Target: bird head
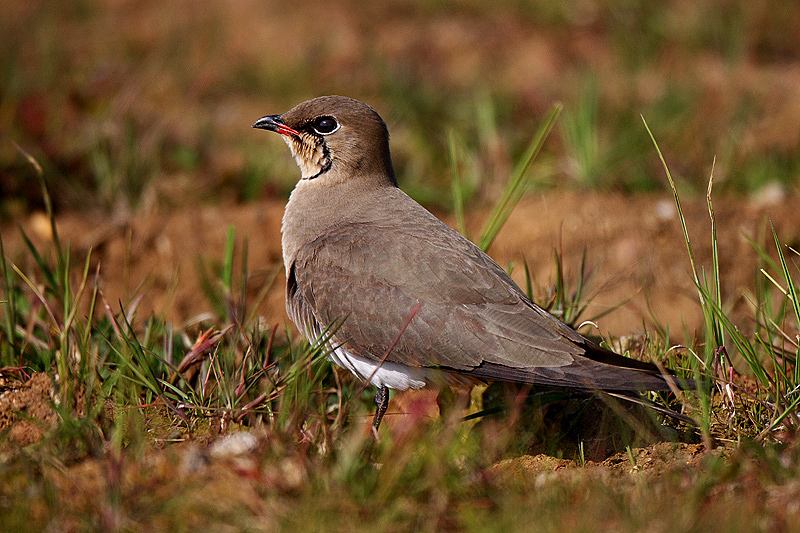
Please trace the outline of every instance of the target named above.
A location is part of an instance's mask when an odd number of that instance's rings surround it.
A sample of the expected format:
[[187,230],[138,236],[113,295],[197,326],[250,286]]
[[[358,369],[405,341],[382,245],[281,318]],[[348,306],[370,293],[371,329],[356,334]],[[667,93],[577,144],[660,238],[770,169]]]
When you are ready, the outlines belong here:
[[301,171],[301,180],[319,180],[326,183],[333,184],[348,180],[360,179],[378,182],[383,185],[397,186],[390,155],[387,127],[377,112],[370,106],[354,99],[338,96],[325,96],[306,101],[283,114],[264,116],[254,123],[252,127],[276,132],[282,135],[289,147]]

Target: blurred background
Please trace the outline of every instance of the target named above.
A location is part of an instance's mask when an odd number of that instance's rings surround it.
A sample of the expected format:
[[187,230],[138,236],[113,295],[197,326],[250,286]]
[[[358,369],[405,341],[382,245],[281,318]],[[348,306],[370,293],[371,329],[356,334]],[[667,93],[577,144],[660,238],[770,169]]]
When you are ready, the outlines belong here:
[[[90,249],[102,261],[111,302],[146,289],[148,306],[186,318],[203,308],[195,257],[220,257],[228,223],[251,240],[250,263],[261,269],[260,285],[280,279],[279,229],[283,203],[300,175],[283,142],[249,126],[261,116],[283,112],[314,95],[341,94],[369,102],[388,122],[396,171],[402,188],[452,224],[452,171],[458,174],[464,190],[473,237],[502,193],[505,181],[547,113],[559,102],[565,108],[534,166],[536,196],[510,220],[493,252],[504,267],[526,256],[538,281],[553,275],[552,245],[566,236],[565,259],[575,272],[583,247],[617,292],[598,304],[612,307],[645,287],[651,299],[603,326],[630,332],[650,304],[661,310],[661,320],[676,327],[701,319],[692,287],[683,243],[664,172],[642,122],[644,116],[658,140],[688,206],[691,229],[707,244],[705,192],[715,156],[714,188],[722,231],[722,268],[735,299],[742,284],[751,282],[754,250],[740,235],[767,237],[765,215],[780,223],[783,242],[796,243],[800,235],[795,219],[800,171],[800,4],[794,0],[749,1],[713,0],[552,2],[548,0],[288,1],[32,0],[5,4],[0,22],[0,212],[8,250],[21,222],[33,238],[50,238],[38,176],[23,151],[41,164],[61,227],[78,256]],[[282,283],[267,297],[267,319],[284,321]],[[742,230],[744,208],[761,206]]]
[[665,189],[665,179],[639,115],[645,116],[683,188],[704,193],[712,161],[716,155],[715,186],[721,192],[744,193],[795,188],[800,172],[800,3],[793,0],[739,2],[722,0],[622,1],[585,0],[563,3],[540,0],[456,1],[265,1],[35,0],[5,4],[0,22],[3,51],[0,55],[0,214],[5,222],[41,206],[41,192],[32,169],[10,141],[32,154],[44,168],[58,210],[157,210],[177,204],[226,201],[245,202],[288,194],[298,174],[283,145],[248,127],[262,115],[283,112],[304,99],[325,94],[342,94],[369,102],[388,121],[400,184],[425,204],[450,208],[450,180],[447,137],[451,129],[460,149],[459,167],[473,202],[491,202],[538,123],[555,102],[566,107],[539,163],[548,166],[537,186],[584,188],[638,193]]

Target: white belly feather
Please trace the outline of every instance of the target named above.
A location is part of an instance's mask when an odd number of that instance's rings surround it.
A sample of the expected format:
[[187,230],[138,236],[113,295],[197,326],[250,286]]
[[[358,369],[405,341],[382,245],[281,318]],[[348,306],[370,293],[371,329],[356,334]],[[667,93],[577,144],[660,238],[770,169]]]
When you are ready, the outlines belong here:
[[338,365],[348,370],[363,380],[368,380],[373,385],[379,387],[386,386],[392,389],[401,390],[422,388],[431,381],[431,370],[417,367],[412,367],[391,362],[385,362],[381,364],[377,361],[349,353],[341,346],[329,354],[331,360]]
[[339,366],[348,370],[362,380],[367,380],[376,387],[386,386],[396,390],[419,389],[429,385],[439,386],[446,385],[460,388],[469,387],[481,382],[480,380],[463,375],[436,368],[413,367],[393,362],[380,362],[350,353],[341,346],[329,353],[330,359]]

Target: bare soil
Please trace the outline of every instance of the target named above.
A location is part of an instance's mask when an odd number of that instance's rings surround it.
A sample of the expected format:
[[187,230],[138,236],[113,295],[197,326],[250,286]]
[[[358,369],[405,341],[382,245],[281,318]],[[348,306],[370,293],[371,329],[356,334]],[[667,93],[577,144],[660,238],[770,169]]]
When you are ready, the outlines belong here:
[[52,378],[44,373],[36,373],[27,380],[11,379],[0,375],[0,432],[4,437],[0,442],[0,452],[36,443],[43,437],[44,433],[56,424],[56,415],[52,407],[55,398],[55,394],[52,384]]

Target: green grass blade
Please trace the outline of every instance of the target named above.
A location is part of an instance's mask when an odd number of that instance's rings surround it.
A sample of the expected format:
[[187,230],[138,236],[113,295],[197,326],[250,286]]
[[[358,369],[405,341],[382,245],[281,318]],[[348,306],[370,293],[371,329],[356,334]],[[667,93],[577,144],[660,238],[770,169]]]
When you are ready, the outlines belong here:
[[523,253],[522,260],[524,269],[526,285],[526,294],[529,299],[533,301],[533,297],[532,278],[527,261]]
[[468,238],[464,212],[464,205],[465,201],[464,194],[464,189],[460,174],[458,170],[458,163],[459,159],[458,148],[455,131],[452,128],[448,130],[448,151],[451,179],[453,198],[453,206],[457,229],[460,233]]
[[[712,264],[713,283],[714,293],[714,301],[722,303],[719,265],[719,260],[716,221],[714,214],[711,194],[713,186],[713,181],[716,158],[714,158],[710,175],[706,196],[708,213],[710,218],[711,228]],[[721,327],[717,321],[713,321],[708,325],[713,335],[716,346],[722,346],[724,343]]]
[[61,291],[58,289],[60,281],[50,266],[41,255],[36,247],[24,231],[20,225],[19,230],[21,235],[26,246],[31,253],[38,268],[45,280],[46,287],[57,297],[61,297]]
[[57,319],[56,318],[55,313],[49,302],[45,296],[39,289],[36,284],[31,281],[14,263],[10,263],[12,267],[17,274],[28,286],[33,293],[42,304],[50,320],[51,324],[56,330],[60,332],[61,328]]
[[532,178],[528,171],[530,166],[542,147],[563,108],[562,104],[555,104],[538,130],[528,148],[509,178],[503,196],[494,209],[482,232],[478,246],[484,251],[488,250]]
[[700,282],[692,248],[689,237],[685,219],[682,209],[679,196],[669,168],[657,142],[646,121],[643,116],[641,117],[647,132],[655,148],[664,169],[671,189],[673,194],[686,244],[692,271],[695,282],[699,288]]
[[[2,287],[5,300],[0,301],[4,308],[4,325],[6,339],[8,343],[10,360],[0,360],[0,366],[11,366],[16,364],[15,341],[15,326],[17,322],[16,313],[15,288],[12,284],[12,278],[8,268],[8,264],[5,253],[2,235],[0,235],[0,265],[2,268]],[[4,355],[0,350],[0,358]]]
[[227,232],[223,268],[222,279],[223,285],[227,291],[227,295],[232,293],[232,282],[234,257],[235,243],[235,229],[232,225],[228,227]]
[[69,312],[65,321],[63,329],[65,335],[70,330],[79,307],[79,302],[83,295],[88,278],[92,252],[91,247],[87,254],[84,269],[82,275],[80,284],[77,291],[74,294],[74,301],[70,306]]
[[[786,259],[784,254],[774,226],[770,224],[778,253],[779,260],[785,281],[787,285],[785,293],[790,301],[795,314],[796,324],[800,330],[800,303],[798,300],[798,290],[787,264]],[[800,365],[795,364],[793,377],[794,381],[793,386],[800,385]]]

